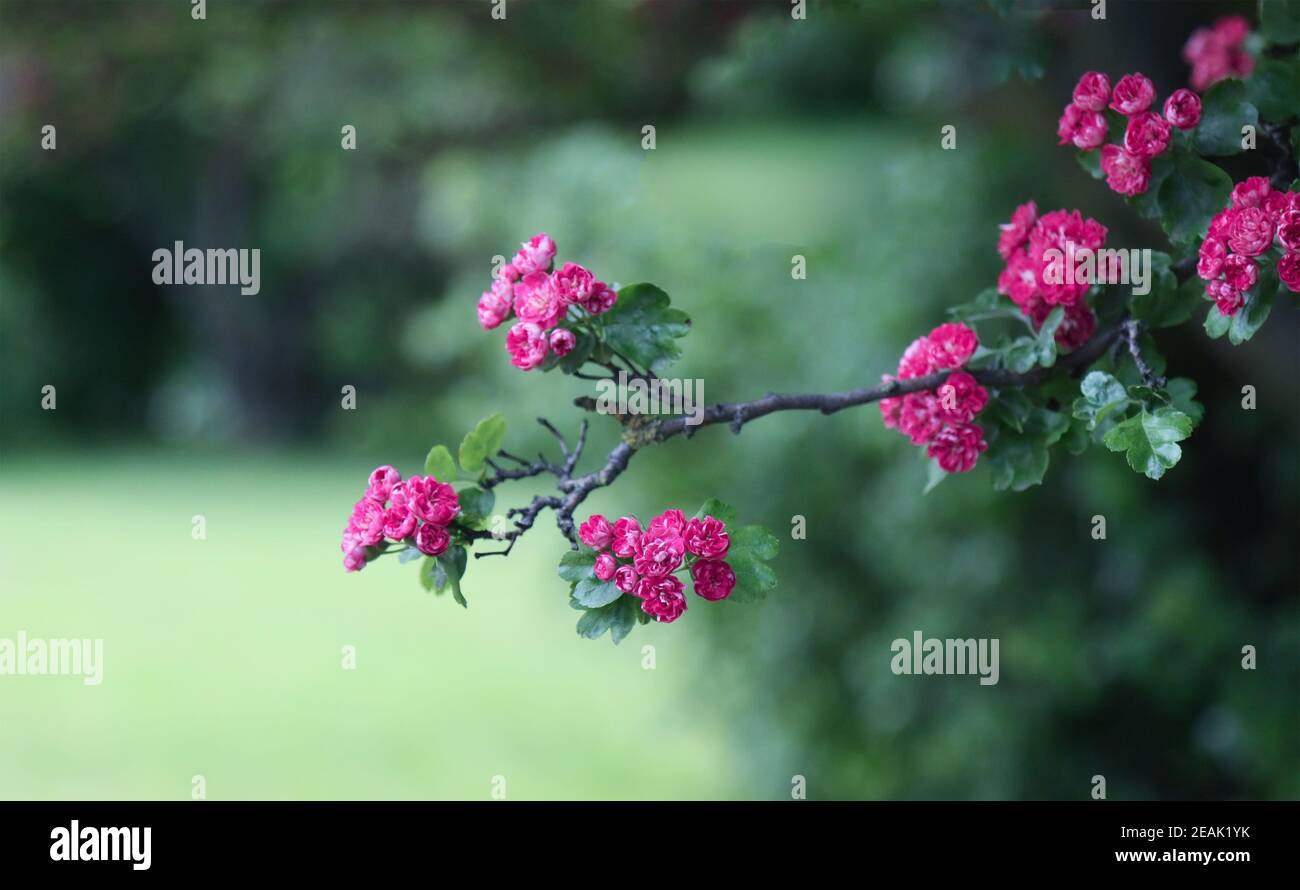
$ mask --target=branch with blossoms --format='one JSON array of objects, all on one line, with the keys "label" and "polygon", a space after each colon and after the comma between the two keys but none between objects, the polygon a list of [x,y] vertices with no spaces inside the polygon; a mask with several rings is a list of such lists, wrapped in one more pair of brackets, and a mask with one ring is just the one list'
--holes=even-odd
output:
[{"label": "branch with blossoms", "polygon": [[[1183,53],[1192,67],[1191,88],[1178,88],[1158,107],[1155,85],[1141,74],[1126,74],[1113,85],[1102,71],[1082,75],[1058,124],[1059,142],[1076,147],[1082,167],[1124,196],[1137,213],[1160,222],[1170,242],[1168,253],[1108,249],[1106,226],[1073,210],[1040,211],[1032,200],[1016,208],[995,242],[1004,265],[995,285],[949,311],[950,319],[906,346],[894,372],[873,386],[837,392],[771,393],[749,401],[713,404],[689,416],[611,415],[621,428],[620,442],[592,468],[581,470],[590,421],[583,419],[572,441],[545,417],[537,420],[555,440],[556,455],[525,458],[505,449],[506,421],[493,414],[464,436],[455,455],[442,443],[429,450],[422,473],[404,478],[390,465],[375,469],[344,530],[344,566],[352,572],[385,555],[419,563],[422,586],[468,604],[461,587],[469,557],[505,556],[548,510],[569,546],[557,566],[583,637],[622,640],[637,623],[677,621],[688,609],[687,584],[704,602],[758,600],[776,585],[777,538],[759,525],[740,525],[734,508],[710,498],[690,517],[673,506],[648,519],[579,514],[588,496],[622,478],[637,451],[706,426],[727,424],[734,434],[761,417],[785,410],[827,414],[875,403],[884,423],[923,449],[931,468],[925,490],[983,463],[995,488],[1019,491],[1041,483],[1057,446],[1078,455],[1095,443],[1124,456],[1131,469],[1155,481],[1179,463],[1182,445],[1204,414],[1191,379],[1170,376],[1152,332],[1187,322],[1208,299],[1204,330],[1238,345],[1254,337],[1281,292],[1300,292],[1300,184],[1295,180],[1300,131],[1300,24],[1291,4],[1261,17],[1265,27],[1253,35],[1243,18],[1227,18],[1193,34]],[[487,331],[510,322],[504,345],[514,368],[599,381],[634,379],[652,386],[677,358],[691,320],[654,284],[608,285],[579,263],[556,263],[556,243],[544,233],[532,238],[499,270],[477,304],[478,322]],[[1265,135],[1265,170],[1234,185],[1217,161],[1247,149],[1258,132]],[[496,492],[509,482],[553,478],[554,490],[496,514]],[[583,396],[576,406],[603,414],[600,401]]]}]

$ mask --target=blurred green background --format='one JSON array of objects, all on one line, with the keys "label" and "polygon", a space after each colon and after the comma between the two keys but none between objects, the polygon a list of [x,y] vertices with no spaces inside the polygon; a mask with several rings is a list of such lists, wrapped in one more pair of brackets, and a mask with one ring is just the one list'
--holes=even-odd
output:
[{"label": "blurred green background", "polygon": [[[470,560],[467,613],[419,588],[415,566],[384,561],[355,576],[342,572],[337,536],[370,468],[385,462],[416,472],[430,444],[454,444],[479,417],[500,410],[511,424],[507,447],[525,455],[552,445],[533,417],[575,430],[583,381],[510,369],[500,332],[481,332],[473,313],[494,257],[541,229],[604,279],[657,282],[695,322],[675,374],[703,379],[707,401],[859,386],[892,369],[904,345],[996,279],[996,227],[1020,201],[1080,209],[1111,227],[1110,246],[1163,248],[1165,240],[1056,146],[1055,121],[1080,71],[1144,71],[1164,96],[1188,79],[1178,52],[1191,29],[1254,3],[1110,3],[1107,21],[1092,21],[1086,4],[810,2],[806,20],[791,20],[788,2],[508,1],[506,21],[493,21],[488,2],[209,2],[205,22],[179,2],[0,2],[0,637],[103,637],[106,675],[98,688],[65,677],[0,677],[0,797],[183,798],[202,774],[211,798],[485,798],[502,775],[510,798],[787,797],[798,774],[813,798],[1086,798],[1100,773],[1112,799],[1300,797],[1300,612],[1297,608],[1297,320],[1288,305],[1244,348],[1208,340],[1195,324],[1160,335],[1173,372],[1198,379],[1207,414],[1178,467],[1156,485],[1107,452],[1055,456],[1044,485],[1022,495],[993,492],[983,468],[923,495],[924,461],[868,407],[832,416],[774,414],[734,437],[722,427],[648,449],[586,512],[649,514],[716,495],[784,536],[777,591],[763,605],[701,604],[671,627],[638,627],[620,647],[578,639],[554,565],[565,545],[547,513],[507,559]],[[261,248],[262,291],[153,285],[151,252],[178,239],[190,246]],[[928,636],[999,637],[1002,680],[892,675],[890,642],[919,628]],[[528,484],[498,489],[498,508],[527,501]],[[615,430],[596,426],[589,461],[614,444]],[[39,150],[41,125],[57,125],[57,151]],[[958,150],[939,150],[942,125],[957,126]],[[1107,516],[1108,540],[1090,539],[1093,514]],[[57,411],[40,410],[43,385],[57,386]],[[791,255],[807,257],[807,280],[790,279]],[[1257,387],[1258,410],[1240,409],[1242,385]],[[357,127],[357,151],[340,149],[342,125]],[[788,540],[793,516],[807,518],[807,540]],[[357,411],[340,409],[342,386],[357,387]],[[1258,647],[1258,670],[1240,669],[1245,644]],[[643,125],[657,127],[657,149],[640,149]],[[193,515],[207,517],[207,540],[191,539]],[[340,667],[345,645],[357,647],[357,670]]]}]

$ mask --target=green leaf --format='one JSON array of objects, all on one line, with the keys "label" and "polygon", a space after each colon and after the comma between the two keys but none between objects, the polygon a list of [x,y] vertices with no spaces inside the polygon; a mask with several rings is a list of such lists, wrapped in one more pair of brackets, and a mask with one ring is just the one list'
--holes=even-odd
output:
[{"label": "green leaf", "polygon": [[1086,422],[1088,431],[1095,430],[1110,413],[1129,404],[1128,392],[1120,381],[1112,375],[1101,371],[1093,371],[1086,375],[1080,386],[1081,397],[1076,399],[1072,407],[1074,417]]},{"label": "green leaf", "polygon": [[1300,0],[1260,0],[1259,11],[1260,31],[1269,42],[1276,44],[1290,44],[1300,41]]},{"label": "green leaf", "polygon": [[1165,253],[1154,253],[1152,256],[1148,291],[1144,294],[1132,293],[1129,302],[1130,312],[1149,328],[1167,327],[1181,324],[1189,319],[1203,298],[1203,281],[1192,275],[1180,286],[1171,268],[1171,258]]},{"label": "green leaf", "polygon": [[1160,187],[1159,198],[1162,225],[1170,240],[1177,243],[1188,243],[1204,235],[1213,216],[1227,204],[1232,188],[1232,179],[1218,166],[1191,155],[1182,155],[1175,160],[1176,172],[1167,178]]},{"label": "green leaf", "polygon": [[1006,388],[999,391],[986,408],[997,421],[1017,432],[1023,432],[1024,426],[1030,415],[1034,406],[1030,399],[1019,388]]},{"label": "green leaf", "polygon": [[433,446],[426,457],[425,466],[425,473],[434,476],[439,482],[448,483],[458,476],[455,462],[449,450],[446,446],[440,444]]},{"label": "green leaf", "polygon": [[564,580],[571,583],[575,583],[587,578],[594,578],[593,569],[597,552],[584,547],[580,549],[566,551],[559,562],[558,575]]},{"label": "green leaf", "polygon": [[1251,339],[1267,319],[1271,311],[1276,286],[1271,278],[1270,272],[1260,274],[1260,280],[1255,289],[1247,295],[1245,303],[1231,319],[1228,329],[1228,337],[1231,344],[1235,346]]},{"label": "green leaf", "polygon": [[927,459],[927,481],[922,494],[927,494],[943,481],[949,474],[940,467],[937,461]]},{"label": "green leaf", "polygon": [[460,523],[471,528],[480,528],[491,514],[495,503],[495,494],[490,490],[486,490],[475,487],[470,487],[457,492],[462,511],[458,519]]},{"label": "green leaf", "polygon": [[652,372],[658,372],[680,357],[680,350],[675,340],[689,333],[690,321],[686,313],[671,307],[668,295],[656,286],[649,284],[633,284],[622,288],[618,294],[618,301],[610,311],[599,317],[603,326],[606,345]]},{"label": "green leaf", "polygon": [[765,561],[775,558],[779,549],[778,539],[763,527],[755,525],[738,528],[730,534],[730,546],[725,559],[736,575],[737,583],[729,598],[738,602],[750,602],[761,598],[777,584],[777,576]]},{"label": "green leaf", "polygon": [[600,608],[585,611],[577,622],[577,633],[587,639],[597,639],[608,631],[615,645],[623,640],[638,621],[639,610],[634,602],[635,598],[628,596],[624,596]]},{"label": "green leaf", "polygon": [[1058,306],[1052,309],[1040,328],[1037,335],[1037,343],[1038,363],[1044,367],[1050,367],[1055,363],[1057,352],[1054,336],[1064,317],[1064,307]]},{"label": "green leaf", "polygon": [[1208,336],[1214,339],[1220,338],[1227,333],[1232,322],[1232,317],[1223,315],[1216,305],[1210,305],[1203,326]]},{"label": "green leaf", "polygon": [[1240,81],[1229,79],[1214,84],[1202,97],[1202,115],[1194,133],[1194,146],[1196,151],[1203,155],[1218,157],[1236,154],[1242,151],[1242,126],[1258,127],[1258,110],[1248,99],[1246,85]]},{"label": "green leaf", "polygon": [[[1131,206],[1144,218],[1156,220],[1160,219],[1160,207],[1158,198],[1161,186],[1174,169],[1174,159],[1177,150],[1171,150],[1151,159],[1148,187],[1145,192],[1125,198],[1126,202]],[[1179,138],[1175,135],[1175,145]],[[1176,135],[1182,132],[1175,130]]]},{"label": "green leaf", "polygon": [[461,467],[469,473],[478,473],[482,468],[486,459],[497,454],[504,442],[506,430],[506,422],[500,414],[493,414],[479,422],[474,429],[466,435],[459,448],[459,456]]},{"label": "green leaf", "polygon": [[398,560],[399,564],[404,564],[419,558],[423,554],[415,546],[408,546],[398,553]]},{"label": "green leaf", "polygon": [[1085,152],[1081,151],[1076,154],[1076,159],[1080,167],[1094,179],[1104,179],[1105,173],[1101,166],[1100,152],[1099,149]]},{"label": "green leaf", "polygon": [[1188,437],[1192,431],[1193,423],[1191,417],[1172,407],[1163,407],[1151,412],[1143,409],[1137,414],[1115,425],[1102,439],[1106,447],[1113,452],[1125,452],[1129,466],[1135,471],[1157,481],[1181,459],[1181,448],[1176,443]]},{"label": "green leaf", "polygon": [[467,566],[467,550],[462,546],[456,546],[450,548],[437,558],[438,563],[445,574],[455,599],[461,606],[467,608],[467,601],[463,595],[460,584]]},{"label": "green leaf", "polygon": [[715,498],[708,498],[692,518],[702,518],[706,516],[711,516],[721,521],[728,526],[734,525],[736,521],[736,511],[729,505]]},{"label": "green leaf", "polygon": [[1062,441],[1069,453],[1074,456],[1078,456],[1087,450],[1090,440],[1088,424],[1083,420],[1076,418],[1072,422]]},{"label": "green leaf", "polygon": [[1189,378],[1175,378],[1168,381],[1166,385],[1166,391],[1170,398],[1172,407],[1189,416],[1195,426],[1199,424],[1204,414],[1204,406],[1193,399],[1198,389],[1195,381]]},{"label": "green leaf", "polygon": [[581,369],[592,353],[596,342],[594,337],[589,332],[579,332],[576,336],[575,348],[558,362],[563,373],[571,374]]},{"label": "green leaf", "polygon": [[420,567],[419,575],[420,583],[426,591],[435,591],[439,593],[443,592],[448,583],[447,575],[438,562],[438,558],[426,556]]},{"label": "green leaf", "polygon": [[1025,373],[1037,365],[1040,358],[1040,352],[1037,339],[1033,337],[1022,336],[1015,339],[1006,350],[1004,356],[1004,363],[1006,368],[1015,373]]},{"label": "green leaf", "polygon": [[1001,491],[1007,490],[1020,491],[1041,483],[1049,463],[1047,447],[1043,440],[1004,430],[990,444],[984,460],[990,468],[995,489]]},{"label": "green leaf", "polygon": [[612,579],[608,581],[602,581],[593,575],[579,579],[571,594],[572,599],[585,608],[599,608],[607,605],[623,594],[615,585]]},{"label": "green leaf", "polygon": [[1249,100],[1258,108],[1260,115],[1269,120],[1281,121],[1293,116],[1300,107],[1300,59],[1278,59],[1268,58],[1259,60],[1250,78],[1246,83]]}]

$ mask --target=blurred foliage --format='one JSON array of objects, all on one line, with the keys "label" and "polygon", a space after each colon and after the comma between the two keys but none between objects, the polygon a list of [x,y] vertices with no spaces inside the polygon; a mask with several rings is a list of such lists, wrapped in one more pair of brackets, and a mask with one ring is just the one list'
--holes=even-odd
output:
[{"label": "blurred foliage", "polygon": [[[1055,142],[1055,119],[1081,70],[1145,71],[1162,95],[1187,80],[1178,52],[1191,28],[1250,3],[1114,3],[1104,24],[1082,7],[1045,12],[1036,4],[811,2],[807,21],[791,23],[786,3],[510,2],[507,23],[491,22],[485,4],[209,4],[209,21],[195,24],[178,4],[123,2],[92,7],[4,1],[0,149],[0,269],[5,449],[105,438],[209,447],[223,439],[327,444],[355,456],[359,475],[378,462],[415,470],[427,450],[497,409],[511,419],[511,450],[529,454],[552,443],[521,421],[542,414],[571,431],[582,382],[510,369],[500,333],[478,330],[473,308],[496,256],[540,229],[607,281],[654,281],[694,320],[675,373],[704,380],[708,402],[786,391],[859,387],[892,368],[904,345],[996,279],[996,225],[1031,196],[1041,208],[1076,207],[1110,226],[1110,245],[1164,247],[1162,232],[1087,177]],[[829,417],[783,413],[756,422],[735,439],[721,427],[645,450],[617,485],[592,497],[589,512],[649,514],[719,496],[747,519],[780,531],[806,516],[808,540],[782,542],[778,590],[763,604],[692,607],[682,621],[707,626],[711,647],[689,708],[728,715],[741,795],[785,797],[793,774],[807,776],[810,797],[1084,797],[1100,772],[1112,797],[1297,797],[1297,462],[1295,312],[1276,310],[1266,329],[1240,351],[1207,340],[1197,323],[1159,333],[1172,373],[1197,379],[1207,412],[1177,468],[1158,484],[1134,476],[1118,454],[1055,455],[1043,486],[1021,495],[992,492],[986,467],[923,495],[924,462],[868,408]],[[170,242],[262,248],[262,293],[152,286],[148,256]],[[1001,638],[1001,683],[983,688],[971,677],[895,677],[889,670],[890,642],[921,628],[927,635]],[[33,394],[47,381],[59,384],[59,411],[43,415]],[[420,596],[413,569],[374,596]],[[59,124],[59,150],[41,153],[35,135],[45,121]],[[563,546],[545,517],[529,536],[535,548]],[[589,446],[592,460],[616,441],[615,430],[597,424]],[[358,412],[338,410],[341,385],[358,386]],[[958,151],[939,149],[939,127],[958,126]],[[338,148],[342,124],[357,126],[358,151]],[[1259,647],[1259,670],[1239,669],[1244,644]],[[1260,391],[1258,411],[1238,408],[1245,383]],[[640,150],[642,124],[657,126],[657,150]],[[792,255],[807,257],[808,280],[791,280]],[[1096,514],[1108,518],[1107,541],[1088,536]]]}]

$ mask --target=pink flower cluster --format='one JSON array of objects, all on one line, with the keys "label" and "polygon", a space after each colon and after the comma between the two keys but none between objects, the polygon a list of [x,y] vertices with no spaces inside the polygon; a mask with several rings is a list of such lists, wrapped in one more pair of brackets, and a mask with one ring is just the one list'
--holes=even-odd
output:
[{"label": "pink flower cluster", "polygon": [[[1202,103],[1196,93],[1186,89],[1178,89],[1168,97],[1163,106],[1163,116],[1149,109],[1157,99],[1153,82],[1140,73],[1126,74],[1112,88],[1107,74],[1093,71],[1085,73],[1078,82],[1058,124],[1059,144],[1071,144],[1085,152],[1101,148],[1100,165],[1112,190],[1127,196],[1144,193],[1149,188],[1151,160],[1169,148],[1173,128],[1189,130],[1199,124]],[[1121,143],[1105,144],[1109,127],[1104,111],[1107,107],[1128,118]]]},{"label": "pink flower cluster", "polygon": [[540,233],[523,244],[512,260],[502,266],[488,291],[483,292],[477,304],[478,321],[485,330],[496,328],[513,314],[518,320],[507,333],[506,346],[514,366],[526,371],[540,365],[552,351],[560,358],[576,348],[576,334],[561,322],[578,319],[584,313],[594,316],[609,311],[617,301],[617,292],[579,264],[568,262],[558,269],[554,269],[555,243],[546,233]]},{"label": "pink flower cluster", "polygon": [[393,467],[385,465],[377,468],[370,474],[365,495],[355,504],[343,534],[341,546],[346,571],[359,571],[377,552],[369,550],[385,540],[413,543],[425,555],[437,556],[445,552],[450,542],[448,527],[460,513],[461,509],[457,494],[450,484],[440,483],[433,475],[422,476],[416,475],[404,481]]},{"label": "pink flower cluster", "polygon": [[644,531],[636,517],[624,516],[611,523],[601,514],[592,515],[578,529],[582,543],[597,552],[594,573],[602,581],[612,581],[621,592],[642,599],[641,610],[663,624],[675,621],[687,608],[683,582],[675,574],[687,568],[693,580],[695,593],[706,600],[716,601],[728,597],[736,584],[736,575],[725,559],[731,542],[724,522],[711,516],[686,520],[681,510],[668,510],[652,519]]},{"label": "pink flower cluster", "polygon": [[[1039,216],[1035,202],[1031,201],[1016,208],[1009,222],[1000,226],[998,252],[1007,263],[998,278],[998,291],[1010,298],[1033,323],[1035,329],[1039,329],[1055,305],[1064,306],[1065,315],[1055,334],[1055,340],[1062,348],[1073,350],[1087,342],[1095,332],[1096,318],[1084,298],[1091,285],[1079,276],[1066,276],[1061,264],[1085,250],[1096,252],[1105,244],[1107,228],[1091,218],[1083,218],[1079,211],[1056,210]],[[1054,262],[1058,268],[1050,270]]]},{"label": "pink flower cluster", "polygon": [[1218,19],[1212,26],[1196,29],[1184,46],[1182,54],[1185,61],[1192,66],[1191,86],[1202,93],[1216,82],[1227,78],[1243,79],[1251,74],[1256,60],[1246,51],[1245,43],[1249,33],[1248,22],[1241,16],[1229,16]]},{"label": "pink flower cluster", "polygon": [[[988,393],[969,373],[958,370],[934,391],[923,391],[881,400],[879,406],[885,426],[907,435],[915,445],[926,445],[928,454],[946,472],[965,472],[975,467],[979,454],[987,450],[982,428],[972,420],[987,405]],[[900,360],[897,376],[884,375],[883,382],[921,377],[940,371],[960,369],[976,350],[978,342],[975,332],[964,324],[947,322],[909,344]]]},{"label": "pink flower cluster", "polygon": [[1214,216],[1199,252],[1196,274],[1206,281],[1206,293],[1225,316],[1235,315],[1245,303],[1245,294],[1258,282],[1260,258],[1277,245],[1281,254],[1276,267],[1279,278],[1291,292],[1300,292],[1300,192],[1274,191],[1266,177],[1250,177],[1234,187],[1229,206]]}]

